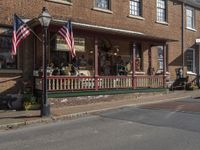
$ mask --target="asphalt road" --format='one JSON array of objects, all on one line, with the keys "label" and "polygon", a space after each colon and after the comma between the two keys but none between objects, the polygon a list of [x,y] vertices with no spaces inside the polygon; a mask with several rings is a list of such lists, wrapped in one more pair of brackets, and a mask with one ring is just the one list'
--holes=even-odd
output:
[{"label": "asphalt road", "polygon": [[94,114],[91,116],[75,120],[58,122],[44,125],[36,125],[14,130],[0,132],[0,150],[200,150],[200,113],[197,111],[180,111],[179,107],[193,103],[196,105],[200,105],[200,99],[187,99],[181,100],[182,104],[175,109],[161,109],[152,107],[127,107]]}]

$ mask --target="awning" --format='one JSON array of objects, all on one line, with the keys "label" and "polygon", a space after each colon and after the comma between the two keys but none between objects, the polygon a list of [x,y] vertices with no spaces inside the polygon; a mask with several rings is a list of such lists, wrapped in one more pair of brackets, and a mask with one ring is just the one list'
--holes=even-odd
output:
[{"label": "awning", "polygon": [[177,1],[182,2],[191,6],[198,8],[200,8],[200,1],[198,0],[179,0]]},{"label": "awning", "polygon": [[[142,32],[135,31],[123,29],[117,28],[108,27],[104,26],[89,24],[76,22],[72,22],[74,30],[75,29],[80,29],[97,32],[102,33],[118,35],[125,36],[137,39],[142,40],[150,41],[163,43],[168,42],[174,42],[178,41],[177,39],[173,39],[164,37],[160,37],[151,35],[148,35]],[[26,23],[28,24],[32,27],[36,26],[40,24],[38,20],[37,19],[33,19]],[[52,22],[52,24],[61,26],[62,25],[65,23],[66,23],[66,21],[55,19],[53,19]]]},{"label": "awning", "polygon": [[[117,34],[124,35],[137,38],[151,41],[166,42],[172,42],[179,41],[175,39],[171,39],[163,37],[154,36],[145,34],[145,33],[129,30],[122,29],[116,28],[114,28],[103,26],[88,24],[84,23],[72,22],[74,28],[83,29],[94,31],[100,32],[113,34]],[[52,22],[59,25],[65,23],[66,21],[55,19],[54,18]]]}]

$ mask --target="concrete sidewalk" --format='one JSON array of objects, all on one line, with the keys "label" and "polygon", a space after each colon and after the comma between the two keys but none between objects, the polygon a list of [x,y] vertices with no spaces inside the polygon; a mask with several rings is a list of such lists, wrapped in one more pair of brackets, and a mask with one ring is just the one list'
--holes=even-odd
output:
[{"label": "concrete sidewalk", "polygon": [[[91,114],[95,112],[102,111],[110,109],[118,108],[128,106],[134,106],[146,104],[147,104],[170,101],[176,100],[182,98],[195,97],[199,97],[200,95],[200,90],[195,90],[193,91],[178,91],[166,93],[158,93],[128,94],[124,94],[108,96],[102,97],[102,102],[85,104],[78,105],[72,106],[67,105],[69,106],[63,104],[63,101],[58,101],[61,103],[54,105],[52,102],[51,107],[51,117],[45,118],[41,118],[40,115],[40,111],[6,111],[0,110],[0,129],[10,129],[15,128],[26,125],[40,123],[45,123],[52,122],[58,120],[71,119]],[[85,97],[86,100],[89,97]]]}]

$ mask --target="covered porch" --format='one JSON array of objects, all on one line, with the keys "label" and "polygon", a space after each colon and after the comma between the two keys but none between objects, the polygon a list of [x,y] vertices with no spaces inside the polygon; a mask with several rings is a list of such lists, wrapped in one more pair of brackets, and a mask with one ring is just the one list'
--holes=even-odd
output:
[{"label": "covered porch", "polygon": [[[166,44],[171,40],[163,38],[148,36],[140,32],[136,32],[127,30],[116,29],[73,22],[76,52],[76,58],[71,58],[68,49],[63,42],[63,40],[56,33],[57,29],[62,25],[62,21],[58,21],[56,20],[49,30],[49,47],[47,55],[48,57],[48,67],[47,88],[49,93],[54,92],[68,92],[72,93],[74,92],[103,91],[123,90],[125,89],[133,91],[139,89],[161,89],[166,88],[166,79],[169,77],[166,70]],[[35,38],[34,65],[34,86],[36,91],[43,91],[43,79],[41,61],[42,63],[41,48],[40,44]]]}]

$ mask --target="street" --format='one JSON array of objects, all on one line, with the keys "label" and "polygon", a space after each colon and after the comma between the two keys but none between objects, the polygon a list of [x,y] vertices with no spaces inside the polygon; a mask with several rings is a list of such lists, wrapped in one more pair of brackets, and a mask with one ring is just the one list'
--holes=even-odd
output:
[{"label": "street", "polygon": [[136,107],[126,107],[92,114],[91,116],[73,120],[61,121],[54,123],[39,125],[34,125],[13,130],[3,131],[0,132],[0,150],[75,150],[200,150],[200,99],[200,98],[183,99],[172,102],[145,105]]}]

